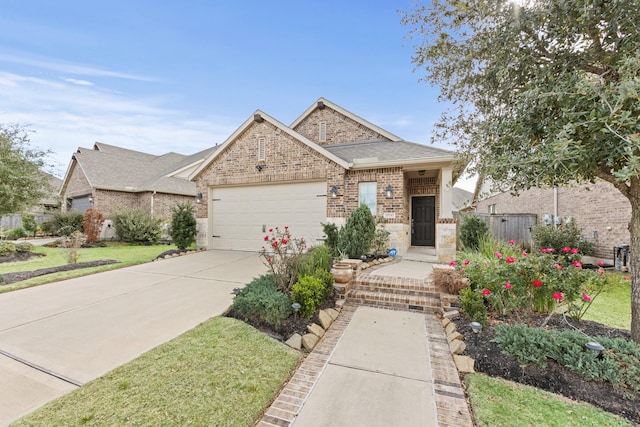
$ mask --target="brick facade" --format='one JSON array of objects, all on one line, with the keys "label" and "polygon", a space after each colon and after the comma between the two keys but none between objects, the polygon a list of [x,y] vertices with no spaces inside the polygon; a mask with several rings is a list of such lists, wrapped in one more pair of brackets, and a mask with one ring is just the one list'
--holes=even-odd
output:
[{"label": "brick facade", "polygon": [[[341,113],[330,108],[317,108],[296,126],[294,130],[312,141],[320,145],[324,145],[369,140],[390,140],[384,136],[344,115]],[[324,142],[319,141],[319,131],[321,122],[326,123],[326,138]]]},{"label": "brick facade", "polygon": [[[599,180],[594,184],[584,184],[558,188],[557,195],[558,216],[565,218],[572,217],[583,231],[584,235],[595,243],[597,257],[609,260],[613,259],[613,247],[622,244],[629,244],[630,238],[628,227],[631,216],[631,207],[629,201],[616,189],[610,184],[604,181]],[[539,224],[543,221],[544,214],[554,214],[554,190],[536,188],[524,192],[518,197],[514,197],[507,193],[499,194],[488,198],[478,203],[477,212],[489,212],[490,206],[495,205],[495,213],[532,213],[537,215]]]},{"label": "brick facade", "polygon": [[[66,187],[63,190],[63,201],[72,198],[82,197],[91,194],[92,192],[91,186],[85,175],[74,160]],[[64,210],[65,203],[62,204]]]}]

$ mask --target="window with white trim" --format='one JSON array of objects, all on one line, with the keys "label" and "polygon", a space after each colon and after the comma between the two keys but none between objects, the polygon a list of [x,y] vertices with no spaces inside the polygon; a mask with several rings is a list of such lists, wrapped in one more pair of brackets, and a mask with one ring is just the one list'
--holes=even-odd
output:
[{"label": "window with white trim", "polygon": [[359,184],[359,204],[365,204],[370,210],[373,216],[375,216],[377,211],[377,182],[363,182]]},{"label": "window with white trim", "polygon": [[326,142],[326,122],[320,122],[319,125],[319,142]]},{"label": "window with white trim", "polygon": [[259,139],[258,137],[258,160],[263,162],[266,158],[265,138],[264,137],[260,137]]}]

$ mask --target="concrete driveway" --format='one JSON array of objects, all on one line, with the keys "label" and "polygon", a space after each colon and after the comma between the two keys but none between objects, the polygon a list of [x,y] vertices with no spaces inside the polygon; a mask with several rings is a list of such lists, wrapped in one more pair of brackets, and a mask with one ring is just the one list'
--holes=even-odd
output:
[{"label": "concrete driveway", "polygon": [[234,287],[241,287],[267,270],[255,253],[239,252],[207,251],[7,293],[0,295],[0,406],[0,425],[5,425],[58,396],[62,395],[190,329],[209,318],[223,313],[232,302]]}]

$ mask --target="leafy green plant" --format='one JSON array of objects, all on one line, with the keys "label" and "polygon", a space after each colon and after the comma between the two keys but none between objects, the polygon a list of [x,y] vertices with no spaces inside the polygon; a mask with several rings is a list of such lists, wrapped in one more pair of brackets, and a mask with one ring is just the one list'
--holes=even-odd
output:
[{"label": "leafy green plant", "polygon": [[178,203],[172,207],[172,218],[169,233],[173,241],[179,249],[183,250],[195,243],[197,231],[197,225],[194,208],[192,204],[188,202]]},{"label": "leafy green plant", "polygon": [[368,254],[370,250],[375,234],[376,224],[370,210],[366,205],[362,204],[351,213],[345,226],[341,228],[338,234],[338,250],[346,253],[349,258],[358,258],[362,255]]},{"label": "leafy green plant", "polygon": [[325,240],[325,244],[329,249],[332,258],[334,259],[339,256],[338,247],[339,229],[336,224],[332,223],[322,223],[323,230],[326,237]]},{"label": "leafy green plant", "polygon": [[27,242],[20,242],[16,244],[15,245],[15,251],[19,253],[25,253],[32,252],[34,247],[31,243]]},{"label": "leafy green plant", "polygon": [[317,278],[321,280],[323,284],[323,296],[322,300],[329,298],[333,293],[335,289],[334,286],[335,280],[333,275],[328,271],[322,268],[317,268],[315,272],[313,273],[313,277]]},{"label": "leafy green plant", "polygon": [[480,322],[485,328],[487,325],[487,311],[481,294],[468,287],[461,290],[459,294],[459,299],[462,312],[468,315],[471,321]]},{"label": "leafy green plant", "polygon": [[56,212],[51,221],[51,230],[52,234],[62,236],[70,236],[75,231],[85,232],[82,225],[83,219],[83,214],[79,212]]},{"label": "leafy green plant", "polygon": [[5,237],[10,240],[17,240],[21,238],[27,237],[27,234],[24,228],[20,227],[15,227],[17,228],[10,229],[5,233]]},{"label": "leafy green plant", "polygon": [[461,219],[460,228],[460,233],[459,238],[464,247],[471,250],[478,249],[480,239],[484,237],[488,236],[488,228],[487,224],[483,219],[476,215],[463,215]]},{"label": "leafy green plant", "polygon": [[388,249],[389,242],[389,238],[391,234],[386,227],[386,220],[383,218],[378,218],[376,221],[376,227],[372,243],[372,247],[375,254],[386,254]]},{"label": "leafy green plant", "polygon": [[332,257],[328,247],[326,244],[311,248],[300,257],[298,268],[298,275],[314,275],[317,270],[321,269],[329,272],[332,266]]},{"label": "leafy green plant", "polygon": [[114,225],[116,234],[121,240],[134,242],[151,243],[159,241],[161,236],[163,223],[162,219],[153,218],[150,214],[141,210],[125,209],[117,212],[114,216]]},{"label": "leafy green plant", "polygon": [[269,229],[269,234],[264,236],[265,245],[260,249],[259,256],[263,259],[263,263],[270,269],[277,287],[284,293],[289,293],[290,289],[297,279],[299,266],[302,255],[307,248],[304,238],[294,238],[286,225],[282,230],[278,227]]},{"label": "leafy green plant", "polygon": [[240,315],[252,320],[265,323],[272,326],[277,329],[291,313],[291,302],[288,296],[281,292],[276,285],[272,275],[262,275],[253,280],[235,297],[231,308]]},{"label": "leafy green plant", "polygon": [[5,257],[10,256],[16,252],[16,245],[12,242],[5,241],[5,242],[0,243],[0,256]]},{"label": "leafy green plant", "polygon": [[577,248],[582,254],[589,255],[593,254],[595,248],[593,243],[585,238],[583,234],[583,230],[579,228],[575,220],[558,227],[553,226],[539,225],[535,226],[532,230],[532,235],[535,249],[539,250],[547,248],[553,248],[557,254],[562,253],[562,249],[567,247],[572,248]]},{"label": "leafy green plant", "polygon": [[292,288],[292,301],[299,303],[301,307],[299,312],[302,317],[309,318],[316,312],[317,308],[323,300],[326,292],[324,283],[321,279],[313,276],[301,276]]},{"label": "leafy green plant", "polygon": [[90,244],[98,241],[103,224],[105,219],[102,213],[98,210],[94,208],[90,208],[85,211],[83,218],[83,228],[85,232],[86,236],[86,243]]},{"label": "leafy green plant", "polygon": [[34,215],[29,213],[21,214],[22,226],[25,230],[31,236],[35,236],[37,225]]}]

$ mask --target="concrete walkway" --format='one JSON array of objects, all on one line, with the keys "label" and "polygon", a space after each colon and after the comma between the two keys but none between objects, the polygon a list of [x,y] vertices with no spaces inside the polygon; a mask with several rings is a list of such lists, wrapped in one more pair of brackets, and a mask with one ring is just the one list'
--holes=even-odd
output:
[{"label": "concrete walkway", "polygon": [[98,377],[160,344],[172,339],[211,317],[221,314],[231,305],[234,287],[243,286],[256,276],[267,271],[255,253],[207,251],[7,293],[0,295],[0,418],[0,425],[5,425],[49,401],[74,389],[81,384]]}]

